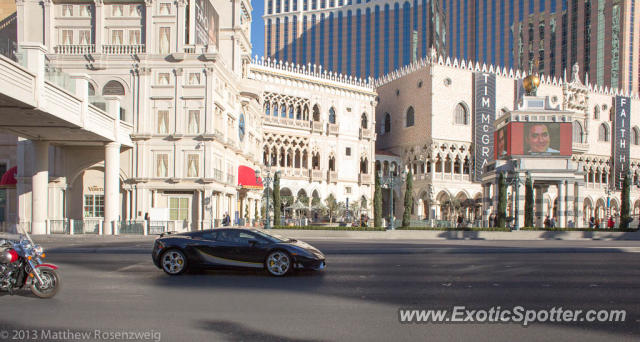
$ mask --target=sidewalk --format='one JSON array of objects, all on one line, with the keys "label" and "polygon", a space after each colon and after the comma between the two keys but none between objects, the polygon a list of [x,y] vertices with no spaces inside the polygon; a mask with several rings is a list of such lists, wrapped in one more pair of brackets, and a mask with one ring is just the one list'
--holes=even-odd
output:
[{"label": "sidewalk", "polygon": [[[572,231],[522,231],[504,232],[482,231],[435,231],[419,230],[411,231],[407,230],[381,231],[343,231],[321,230],[299,230],[273,229],[268,232],[296,239],[325,239],[330,240],[334,239],[357,240],[510,240],[514,241],[521,240],[553,240],[582,241],[598,240],[602,241],[625,240],[640,241],[640,232]],[[39,241],[63,241],[73,244],[74,242],[81,243],[93,241],[108,242],[114,242],[153,241],[158,235],[143,236],[139,235],[100,236],[94,235],[40,235],[33,238]]]}]

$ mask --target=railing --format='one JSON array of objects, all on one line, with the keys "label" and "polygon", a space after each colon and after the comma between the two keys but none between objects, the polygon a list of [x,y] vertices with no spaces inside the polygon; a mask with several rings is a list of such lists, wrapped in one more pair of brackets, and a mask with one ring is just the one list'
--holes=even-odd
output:
[{"label": "railing", "polygon": [[338,135],[339,129],[339,128],[338,124],[333,124],[329,123],[328,126],[329,134],[333,134]]},{"label": "railing", "polygon": [[53,234],[69,234],[69,221],[67,220],[51,220],[49,221],[50,233]]},{"label": "railing", "polygon": [[82,55],[91,54],[95,53],[95,47],[94,43],[89,45],[59,45],[54,47],[54,51],[56,54],[71,55]]},{"label": "railing", "polygon": [[73,225],[72,223],[73,234],[99,234],[101,225],[103,220],[73,220]]},{"label": "railing", "polygon": [[125,54],[140,54],[145,53],[145,45],[140,44],[136,45],[102,45],[102,52],[105,54],[112,54],[116,55]]},{"label": "railing", "polygon": [[[17,61],[16,53],[17,49],[17,42],[11,39],[2,37],[4,38],[0,38],[0,54],[5,56],[11,59],[12,60]],[[0,31],[1,29],[1,24],[0,26]]]},{"label": "railing", "polygon": [[160,234],[169,231],[169,226],[172,221],[150,221],[149,224],[149,234]]},{"label": "railing", "polygon": [[184,53],[189,53],[193,54],[196,53],[196,46],[192,45],[185,45],[184,48]]},{"label": "railing", "polygon": [[75,81],[66,73],[62,72],[58,69],[54,68],[46,68],[45,71],[45,80],[46,80],[56,85],[72,94],[75,94]]},{"label": "railing", "polygon": [[231,185],[235,185],[234,182],[235,179],[233,174],[227,174],[226,180],[227,178],[227,184]]},{"label": "railing", "polygon": [[373,179],[371,174],[362,174],[362,173],[358,175],[358,180],[360,184],[368,184],[373,183]]},{"label": "railing", "polygon": [[29,233],[33,232],[32,231],[30,222],[24,222],[18,223],[14,222],[10,222],[2,221],[4,222],[0,222],[0,232],[7,233],[21,233],[25,231],[25,230]]},{"label": "railing", "polygon": [[371,129],[368,129],[360,128],[360,139],[368,139],[372,138],[373,134]]},{"label": "railing", "polygon": [[310,122],[306,120],[302,120],[290,118],[271,116],[264,116],[264,122],[269,123],[280,125],[299,128],[310,129]]},{"label": "railing", "polygon": [[573,142],[572,145],[572,150],[579,153],[581,152],[583,153],[588,151],[589,149],[589,144],[587,143],[579,143]]},{"label": "railing", "polygon": [[223,182],[223,172],[221,170],[215,169],[214,170],[214,179],[219,182]]},{"label": "railing", "polygon": [[323,131],[323,123],[321,122],[316,121],[312,121],[312,128],[313,132],[318,132],[322,133]]},{"label": "railing", "polygon": [[337,183],[338,179],[338,172],[336,171],[328,171],[328,181],[333,183]]},{"label": "railing", "polygon": [[118,222],[118,234],[122,234],[143,235],[145,231],[145,227],[146,223],[145,221],[121,221],[123,222]]},{"label": "railing", "polygon": [[320,170],[310,170],[311,181],[322,181],[323,176],[323,172]]}]

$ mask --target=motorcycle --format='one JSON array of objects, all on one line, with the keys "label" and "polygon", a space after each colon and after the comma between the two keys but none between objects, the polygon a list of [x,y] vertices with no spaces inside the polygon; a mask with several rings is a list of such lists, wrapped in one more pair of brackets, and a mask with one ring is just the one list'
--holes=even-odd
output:
[{"label": "motorcycle", "polygon": [[57,271],[58,267],[52,264],[43,263],[42,260],[46,256],[41,246],[34,243],[26,232],[23,234],[15,234],[8,236],[0,236],[0,290],[8,291],[11,296],[16,293],[19,289],[29,288],[34,295],[40,298],[50,298],[55,296],[60,289],[62,284],[62,280],[60,275]]}]

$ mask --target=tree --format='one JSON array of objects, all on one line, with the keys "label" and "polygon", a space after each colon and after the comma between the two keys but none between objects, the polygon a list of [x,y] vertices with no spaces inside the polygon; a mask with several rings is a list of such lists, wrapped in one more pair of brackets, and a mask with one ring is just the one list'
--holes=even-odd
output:
[{"label": "tree", "polygon": [[630,214],[630,180],[629,175],[625,175],[623,185],[621,196],[621,200],[620,223],[620,228],[627,229],[632,219],[629,214]]},{"label": "tree", "polygon": [[504,176],[501,172],[499,176],[498,187],[499,187],[498,198],[497,227],[502,228],[506,226],[506,207],[507,195],[506,197],[507,188]]},{"label": "tree", "polygon": [[325,200],[327,213],[329,217],[330,223],[334,222],[333,221],[333,218],[338,214],[339,210],[339,204],[336,200],[333,194],[329,194],[327,198]]},{"label": "tree", "polygon": [[402,227],[406,227],[410,226],[411,212],[413,206],[412,189],[412,172],[410,169],[406,180],[406,186],[404,202],[404,211],[402,223]]},{"label": "tree", "polygon": [[380,177],[377,173],[375,176],[375,180],[374,203],[374,227],[382,227],[382,197],[380,181]]},{"label": "tree", "polygon": [[525,218],[524,227],[533,227],[533,200],[534,202],[533,193],[533,187],[532,180],[529,175],[526,180],[525,187]]},{"label": "tree", "polygon": [[280,173],[276,172],[274,176],[273,191],[272,190],[273,196],[274,219],[273,226],[279,226],[281,223],[281,209],[280,186]]}]

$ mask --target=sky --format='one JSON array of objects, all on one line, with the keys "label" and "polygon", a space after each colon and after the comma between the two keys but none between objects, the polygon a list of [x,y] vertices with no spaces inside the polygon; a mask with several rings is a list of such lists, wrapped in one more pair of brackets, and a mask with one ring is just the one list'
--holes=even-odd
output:
[{"label": "sky", "polygon": [[264,0],[254,0],[251,1],[253,8],[252,16],[251,39],[252,46],[253,50],[252,53],[252,57],[257,56],[264,56],[264,25],[262,17],[264,12]]}]

